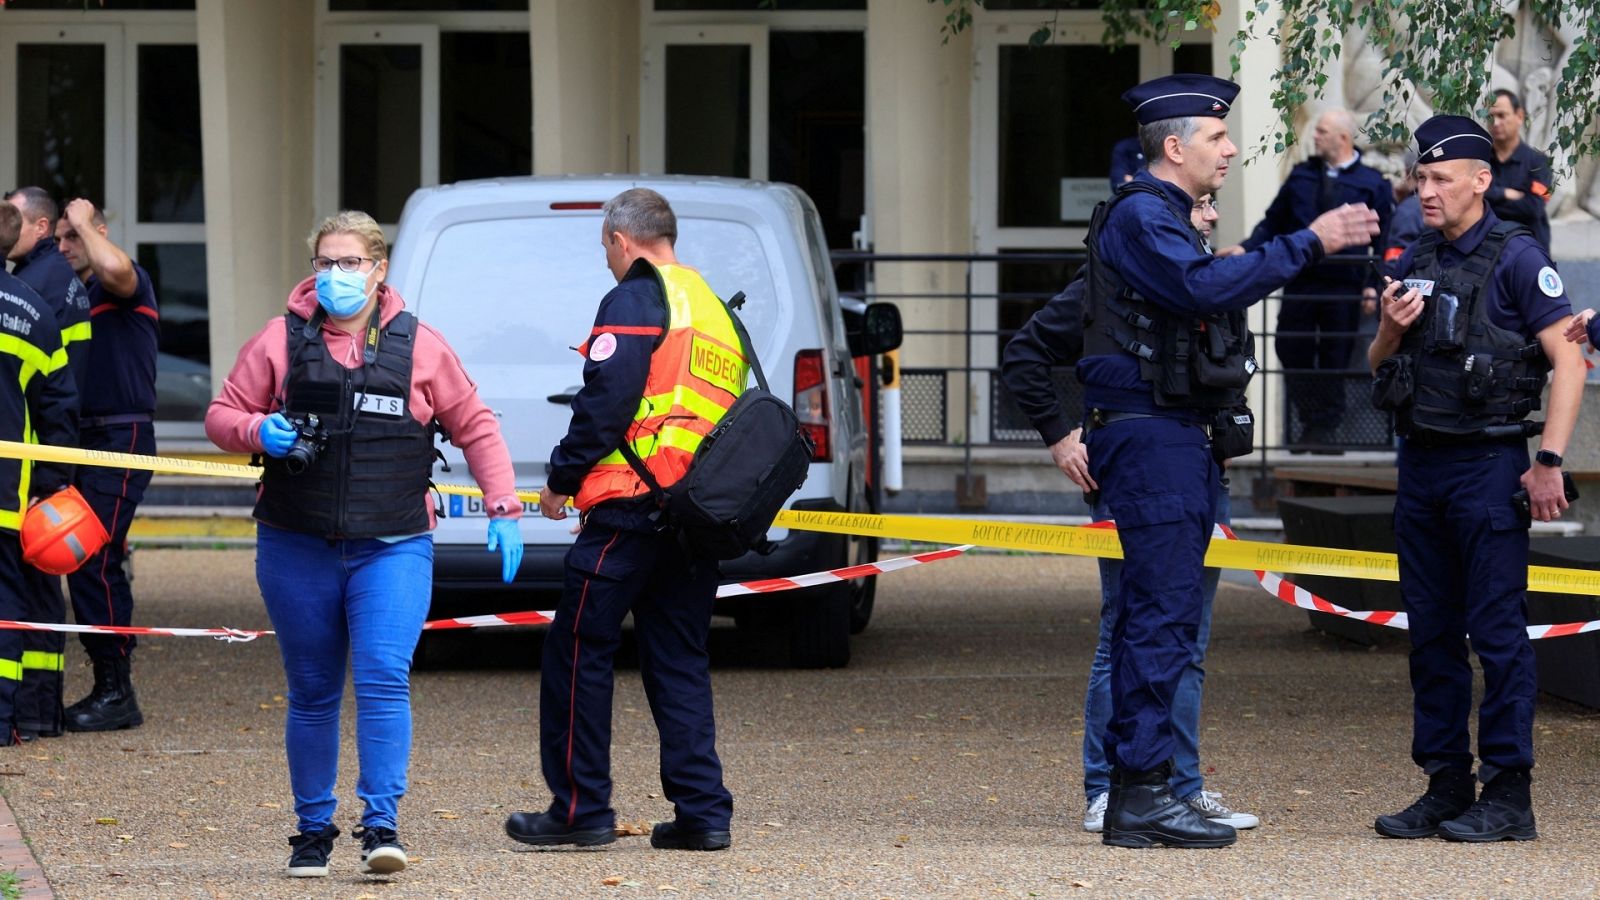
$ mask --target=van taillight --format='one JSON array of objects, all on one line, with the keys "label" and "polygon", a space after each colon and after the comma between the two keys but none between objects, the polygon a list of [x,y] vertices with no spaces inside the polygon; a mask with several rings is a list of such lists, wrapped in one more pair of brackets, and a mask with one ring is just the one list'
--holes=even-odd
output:
[{"label": "van taillight", "polygon": [[794,366],[794,397],[793,406],[801,426],[814,442],[813,460],[826,462],[831,460],[831,446],[829,438],[829,418],[826,367],[822,349],[810,349],[796,352]]}]

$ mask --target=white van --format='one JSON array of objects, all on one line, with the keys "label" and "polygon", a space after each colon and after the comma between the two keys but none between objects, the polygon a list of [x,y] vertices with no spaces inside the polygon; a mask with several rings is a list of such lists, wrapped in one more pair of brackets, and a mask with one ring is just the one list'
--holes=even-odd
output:
[{"label": "white van", "polygon": [[[478,385],[479,394],[498,417],[515,465],[517,487],[538,490],[546,478],[550,451],[568,429],[571,399],[581,386],[582,358],[573,348],[585,340],[602,296],[615,286],[601,247],[602,203],[624,190],[641,185],[663,193],[678,216],[677,255],[725,299],[742,290],[747,298],[740,311],[774,394],[791,400],[819,446],[808,479],[789,504],[796,509],[860,512],[878,508],[868,472],[868,436],[851,346],[860,354],[884,352],[899,343],[899,318],[892,306],[877,304],[853,319],[863,326],[848,337],[817,212],[802,191],[790,185],[693,177],[577,176],[467,182],[418,190],[404,207],[388,277],[417,316],[442,332]],[[527,549],[514,591],[500,590],[499,555],[486,552],[482,504],[473,499],[446,496],[435,540],[435,615],[457,615],[531,608],[539,590],[559,590],[574,521],[546,521],[531,504],[520,524]],[[875,585],[869,580],[718,605],[741,625],[785,628],[795,666],[843,666],[849,659],[849,635],[867,626]],[[774,552],[723,563],[726,581],[796,575],[876,558],[876,541],[774,528]],[[461,452],[443,442],[435,482],[469,482]]]}]

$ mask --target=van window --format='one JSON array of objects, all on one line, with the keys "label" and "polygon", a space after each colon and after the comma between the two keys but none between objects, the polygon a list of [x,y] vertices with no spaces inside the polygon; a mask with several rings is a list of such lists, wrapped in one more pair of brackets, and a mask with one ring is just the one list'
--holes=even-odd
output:
[{"label": "van window", "polygon": [[[572,348],[587,339],[601,298],[615,286],[600,243],[601,217],[566,215],[464,222],[447,227],[439,235],[429,255],[418,298],[412,298],[421,317],[444,334],[455,351],[472,365],[578,360]],[[724,299],[740,289],[748,296],[740,315],[761,350],[778,321],[770,264],[756,232],[744,223],[710,219],[682,219],[677,252],[682,263],[697,269]]]}]

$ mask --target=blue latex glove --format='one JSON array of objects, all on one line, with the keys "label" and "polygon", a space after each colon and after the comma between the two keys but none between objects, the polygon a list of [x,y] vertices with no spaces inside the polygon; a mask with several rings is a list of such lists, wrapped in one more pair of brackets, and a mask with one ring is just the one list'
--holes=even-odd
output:
[{"label": "blue latex glove", "polygon": [[259,427],[259,434],[265,454],[275,458],[282,458],[287,454],[299,435],[283,414],[275,412],[266,417]]},{"label": "blue latex glove", "polygon": [[487,548],[490,552],[499,549],[502,556],[502,578],[505,583],[512,583],[519,568],[524,552],[524,545],[517,519],[492,519],[488,526]]}]

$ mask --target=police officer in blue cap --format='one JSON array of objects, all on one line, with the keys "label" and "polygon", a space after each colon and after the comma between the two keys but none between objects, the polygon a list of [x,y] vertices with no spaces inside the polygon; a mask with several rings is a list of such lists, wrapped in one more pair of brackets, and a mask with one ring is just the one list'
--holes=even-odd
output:
[{"label": "police officer in blue cap", "polygon": [[[1401,438],[1395,520],[1401,590],[1411,629],[1410,673],[1414,694],[1413,759],[1430,778],[1426,792],[1406,810],[1376,819],[1377,833],[1394,839],[1439,836],[1453,841],[1533,840],[1537,836],[1529,791],[1536,678],[1534,657],[1526,630],[1528,518],[1552,521],[1567,507],[1561,469],[1581,401],[1585,371],[1579,348],[1563,338],[1572,311],[1560,277],[1542,245],[1521,225],[1500,220],[1485,201],[1492,184],[1490,135],[1465,116],[1437,116],[1418,126],[1416,176],[1425,229],[1396,266],[1403,279],[1387,285],[1378,335],[1369,350],[1375,404],[1395,412]],[[1476,796],[1469,728],[1474,678],[1468,655],[1467,636],[1484,672],[1477,754],[1482,793]],[[1551,373],[1546,421],[1529,422]],[[1539,450],[1530,465],[1526,438],[1541,434]]]},{"label": "police officer in blue cap", "polygon": [[[1103,745],[1114,769],[1101,840],[1115,846],[1221,847],[1236,840],[1234,828],[1207,819],[1176,797],[1169,786],[1175,745],[1170,711],[1180,678],[1193,657],[1202,607],[1203,560],[1209,543],[1222,459],[1250,452],[1252,433],[1242,390],[1255,368],[1253,340],[1245,326],[1243,310],[1331,252],[1368,243],[1378,230],[1378,215],[1364,206],[1341,206],[1318,217],[1308,228],[1269,240],[1248,253],[1228,258],[1212,257],[1189,222],[1193,199],[1219,189],[1237,152],[1223,120],[1240,88],[1210,75],[1173,75],[1142,84],[1123,95],[1140,121],[1140,142],[1149,165],[1096,210],[1087,240],[1089,299],[1078,378],[1085,385],[1085,439],[1089,463],[1086,491],[1096,484],[1118,527],[1125,561],[1114,607],[1110,658],[1112,713]],[[1041,429],[1059,468],[1070,472],[1073,423],[1064,414],[1054,428]]]}]

